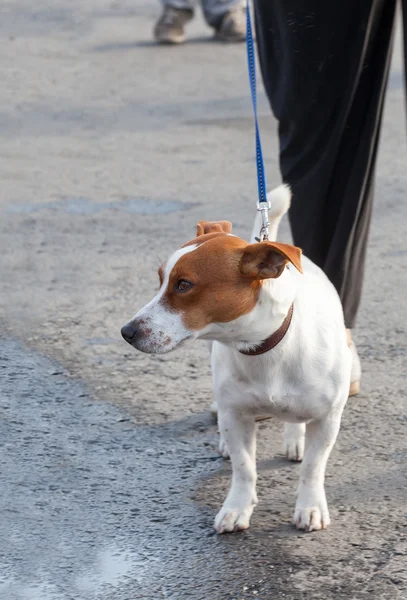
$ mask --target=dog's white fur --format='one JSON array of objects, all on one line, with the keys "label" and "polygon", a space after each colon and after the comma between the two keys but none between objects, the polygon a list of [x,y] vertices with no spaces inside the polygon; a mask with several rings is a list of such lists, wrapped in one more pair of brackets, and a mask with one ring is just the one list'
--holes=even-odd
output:
[{"label": "dog's white fur", "polygon": [[[146,337],[139,341],[138,348],[139,350],[150,353],[165,353],[170,351],[192,337],[196,337],[183,324],[180,314],[170,310],[163,300],[164,295],[167,288],[171,271],[182,256],[196,249],[197,245],[191,245],[180,249],[173,254],[167,262],[165,267],[163,281],[159,291],[153,299],[142,309],[136,314],[133,320],[142,321],[150,329],[151,333]],[[171,340],[170,343],[165,344],[165,340]]]},{"label": "dog's white fur", "polygon": [[[158,294],[133,320],[144,320],[152,334],[142,342],[144,351],[166,352],[185,340],[200,338],[213,340],[211,357],[215,400],[217,404],[222,454],[230,455],[233,471],[231,488],[224,503],[215,520],[215,529],[220,533],[248,528],[253,508],[257,504],[256,485],[256,416],[272,415],[285,421],[285,452],[289,459],[302,460],[297,497],[293,520],[297,527],[309,531],[326,527],[330,522],[324,487],[325,466],[339,430],[342,412],[348,396],[351,367],[351,354],[348,347],[341,304],[335,289],[321,270],[303,256],[303,274],[288,266],[279,278],[264,280],[256,306],[252,311],[230,322],[210,324],[200,331],[187,331],[179,318],[161,302],[171,269],[182,254],[195,251],[193,245],[176,252],[166,265],[163,284]],[[246,356],[236,350],[251,348],[279,328],[294,301],[294,311],[291,324],[283,340],[270,351],[258,356]],[[289,207],[291,194],[287,186],[281,186],[268,195],[273,209],[271,216],[271,239],[275,239],[280,220]],[[253,231],[256,236],[261,227],[258,214]]]}]

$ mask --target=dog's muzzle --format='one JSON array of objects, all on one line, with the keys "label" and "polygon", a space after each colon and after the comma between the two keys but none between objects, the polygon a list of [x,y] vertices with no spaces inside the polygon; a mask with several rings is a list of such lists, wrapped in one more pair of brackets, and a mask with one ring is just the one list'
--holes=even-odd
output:
[{"label": "dog's muzzle", "polygon": [[173,313],[162,311],[154,315],[149,315],[144,312],[139,314],[124,325],[121,329],[121,334],[125,341],[138,350],[146,353],[153,354],[166,353],[172,350],[187,338],[191,337],[189,332],[183,327],[179,317]]},{"label": "dog's muzzle", "polygon": [[165,334],[163,330],[155,328],[152,322],[143,319],[133,319],[124,325],[121,329],[121,334],[125,341],[130,344],[133,348],[146,353],[164,353],[172,350],[174,346],[171,337]]}]

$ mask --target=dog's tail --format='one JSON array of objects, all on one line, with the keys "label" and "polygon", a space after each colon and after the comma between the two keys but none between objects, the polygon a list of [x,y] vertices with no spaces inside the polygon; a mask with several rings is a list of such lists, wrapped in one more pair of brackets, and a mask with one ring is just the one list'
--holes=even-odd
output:
[{"label": "dog's tail", "polygon": [[[289,186],[285,184],[282,184],[267,194],[267,198],[270,203],[269,216],[269,220],[270,224],[269,229],[269,240],[274,242],[277,238],[278,229],[282,218],[288,210],[290,206],[292,193]],[[254,242],[257,236],[258,238],[261,227],[261,214],[258,212],[255,219],[251,237],[251,242]]]}]

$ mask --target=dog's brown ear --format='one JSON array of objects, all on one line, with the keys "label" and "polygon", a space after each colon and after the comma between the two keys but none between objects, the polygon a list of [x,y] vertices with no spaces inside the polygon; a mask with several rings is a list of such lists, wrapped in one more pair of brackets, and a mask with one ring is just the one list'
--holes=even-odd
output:
[{"label": "dog's brown ear", "polygon": [[197,225],[197,237],[207,234],[214,233],[225,233],[229,234],[232,229],[232,223],[228,221],[219,221],[215,222],[201,221]]},{"label": "dog's brown ear", "polygon": [[246,247],[240,262],[240,270],[242,274],[258,279],[276,278],[281,275],[287,263],[290,262],[302,273],[301,256],[302,252],[300,248],[287,244],[266,241],[264,242],[252,244]]}]

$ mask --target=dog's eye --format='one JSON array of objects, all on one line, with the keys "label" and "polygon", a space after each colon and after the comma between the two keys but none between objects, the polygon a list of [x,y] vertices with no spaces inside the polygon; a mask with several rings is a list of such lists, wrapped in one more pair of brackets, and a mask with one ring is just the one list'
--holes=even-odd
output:
[{"label": "dog's eye", "polygon": [[192,288],[193,286],[194,285],[190,282],[186,280],[181,279],[176,283],[175,290],[178,292],[185,292]]}]

